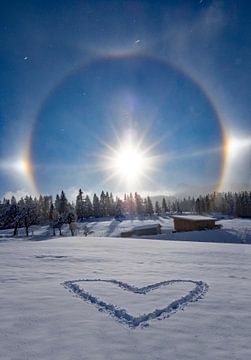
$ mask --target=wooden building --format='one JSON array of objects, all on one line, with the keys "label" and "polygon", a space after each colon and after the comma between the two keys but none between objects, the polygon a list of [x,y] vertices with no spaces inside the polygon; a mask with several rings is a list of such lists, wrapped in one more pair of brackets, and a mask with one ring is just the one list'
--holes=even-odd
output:
[{"label": "wooden building", "polygon": [[150,224],[148,225],[138,226],[133,228],[132,230],[124,232],[121,233],[121,237],[130,237],[134,235],[139,236],[150,235],[154,235],[161,234],[161,225],[159,224]]},{"label": "wooden building", "polygon": [[175,216],[173,217],[174,223],[174,227],[176,232],[188,231],[201,230],[219,228],[220,226],[215,224],[216,219],[211,217],[195,215],[189,215],[185,216]]}]

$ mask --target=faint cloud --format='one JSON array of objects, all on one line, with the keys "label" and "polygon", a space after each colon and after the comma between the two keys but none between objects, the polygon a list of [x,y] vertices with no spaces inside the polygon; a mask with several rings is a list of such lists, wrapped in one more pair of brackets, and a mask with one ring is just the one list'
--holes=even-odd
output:
[{"label": "faint cloud", "polygon": [[215,42],[222,32],[228,22],[228,17],[221,2],[216,1],[206,8],[205,6],[201,7],[202,11],[196,12],[196,16],[186,7],[180,8],[173,14],[169,12],[165,19],[166,29],[164,36],[164,41],[166,41],[167,49],[171,50],[171,55],[176,61],[178,56],[178,58],[183,61],[190,57],[191,53],[199,56],[198,51],[206,50],[211,42]]},{"label": "faint cloud", "polygon": [[195,25],[194,29],[199,32],[201,30],[203,31],[204,35],[206,35],[209,37],[217,35],[226,25],[228,21],[228,19],[226,13],[223,8],[221,3],[219,2],[214,2],[207,10],[204,15],[200,16],[197,21],[194,25]]},{"label": "faint cloud", "polygon": [[[68,188],[64,191],[69,202],[71,202],[75,203],[77,195],[78,195],[80,187],[77,187],[73,186]],[[86,191],[85,190],[84,188],[81,188],[84,196],[87,195],[91,198],[92,198],[94,192],[90,190]]]},{"label": "faint cloud", "polygon": [[[141,191],[131,192],[134,197],[135,193],[139,194],[143,199],[147,197],[147,196],[152,197],[160,197],[167,196],[165,197],[172,196],[174,194],[172,190],[163,190],[159,189],[161,190],[151,191]],[[126,191],[124,192],[117,192],[113,194],[115,199],[115,197],[117,197],[123,200],[125,194],[129,196],[130,192]]]},{"label": "faint cloud", "polygon": [[13,192],[11,191],[6,192],[3,196],[3,198],[7,199],[11,199],[13,195],[16,199],[17,200],[21,200],[19,199],[23,198],[27,196],[29,196],[33,195],[26,190],[24,189],[20,189],[18,190]]}]

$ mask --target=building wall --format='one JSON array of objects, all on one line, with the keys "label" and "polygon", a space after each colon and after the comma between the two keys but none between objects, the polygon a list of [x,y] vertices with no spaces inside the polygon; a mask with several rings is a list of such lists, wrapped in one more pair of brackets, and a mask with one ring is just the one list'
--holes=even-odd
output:
[{"label": "building wall", "polygon": [[159,226],[155,226],[151,228],[147,228],[143,229],[135,230],[132,232],[136,235],[140,235],[138,236],[145,235],[156,235],[161,233],[161,229],[160,224]]},{"label": "building wall", "polygon": [[180,231],[191,231],[195,230],[212,229],[215,227],[215,220],[192,220],[180,219],[174,218],[174,227],[177,232]]},{"label": "building wall", "polygon": [[133,235],[133,231],[125,231],[127,232],[122,232],[121,235],[121,237],[131,237]]}]

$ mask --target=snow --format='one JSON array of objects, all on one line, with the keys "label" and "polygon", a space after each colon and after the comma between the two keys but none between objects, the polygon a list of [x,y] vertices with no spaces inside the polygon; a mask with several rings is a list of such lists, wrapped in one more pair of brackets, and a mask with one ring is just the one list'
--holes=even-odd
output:
[{"label": "snow", "polygon": [[156,224],[150,224],[138,226],[133,227],[132,230],[141,230],[148,229],[157,228],[160,224],[158,223]]},{"label": "snow", "polygon": [[[251,328],[250,302],[251,294],[251,245],[171,241],[162,241],[147,239],[137,239],[115,238],[99,236],[50,238],[45,234],[48,228],[34,228],[34,237],[15,239],[8,237],[8,231],[1,232],[0,271],[1,294],[0,299],[0,359],[9,360],[29,359],[44,360],[51,359],[70,360],[86,359],[97,360],[154,360],[208,359],[248,360],[251,354],[250,334]],[[112,221],[89,223],[96,235],[118,231],[117,226],[130,227],[141,220],[126,220],[127,224],[115,225]],[[250,232],[250,220],[233,219],[228,221],[222,220],[227,232],[234,237],[245,236],[241,232],[244,228]],[[207,233],[219,234],[217,230],[198,232],[203,240]],[[167,219],[160,219],[167,229],[171,229],[171,222]]]},{"label": "snow", "polygon": [[[251,244],[251,219],[242,219],[238,218],[234,219],[224,219],[216,222],[217,224],[221,224],[223,228],[219,229],[173,233],[174,229],[174,223],[171,217],[153,216],[151,217],[129,217],[122,221],[118,221],[113,218],[90,219],[88,222],[77,223],[76,236],[85,237],[85,226],[92,233],[87,236],[98,237],[120,237],[122,232],[126,232],[138,227],[151,227],[160,224],[161,226],[161,234],[157,235],[144,235],[144,238],[150,239],[169,240],[209,242],[236,243],[247,243]],[[48,239],[52,234],[52,230],[47,226],[32,226],[30,229],[30,234],[34,240],[39,240]],[[0,242],[7,238],[12,237],[13,229],[7,230],[0,230]],[[62,230],[65,237],[71,235],[68,225],[64,225]],[[23,236],[25,236],[25,229],[19,229],[19,234],[21,241]]]},{"label": "snow", "polygon": [[197,221],[204,220],[218,220],[215,218],[206,216],[196,215],[176,215],[174,216],[173,217],[173,218],[182,219],[193,221],[199,220]]},{"label": "snow", "polygon": [[[75,294],[82,299],[92,304],[95,304],[99,310],[104,311],[111,315],[130,327],[135,328],[139,326],[139,325],[148,326],[148,321],[154,319],[163,319],[168,317],[172,314],[176,313],[179,309],[183,309],[188,303],[196,301],[204,295],[208,289],[208,285],[202,281],[184,280],[172,280],[164,281],[139,288],[117,280],[87,279],[82,279],[63,282],[64,287],[69,289],[74,294]],[[175,284],[195,284],[196,286],[185,295],[173,300],[172,302],[160,309],[158,308],[151,312],[141,314],[137,316],[129,314],[126,309],[117,306],[110,303],[107,303],[92,295],[86,291],[86,283],[109,283],[114,284],[124,290],[137,294],[145,295],[149,292],[157,289]],[[76,283],[84,283],[85,290],[83,289]],[[142,304],[140,303],[140,308],[142,312]],[[163,299],[163,294],[158,296]],[[103,296],[108,294],[106,292]],[[165,301],[167,301],[166,296],[165,297]]]},{"label": "snow", "polygon": [[251,244],[251,219],[229,219],[225,220],[221,220],[216,223],[222,225],[221,229],[206,230],[200,231],[193,231],[172,233],[173,229],[164,222],[161,229],[162,233],[158,235],[152,236],[145,236],[145,238],[149,238],[163,240],[196,241],[201,242],[224,243],[238,243]]}]

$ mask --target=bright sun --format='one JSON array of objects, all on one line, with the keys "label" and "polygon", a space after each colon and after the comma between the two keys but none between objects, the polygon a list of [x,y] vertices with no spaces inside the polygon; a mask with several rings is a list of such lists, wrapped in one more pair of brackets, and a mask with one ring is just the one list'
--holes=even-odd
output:
[{"label": "bright sun", "polygon": [[147,169],[147,159],[141,151],[129,144],[122,147],[116,154],[112,161],[115,172],[121,177],[131,181],[138,179]]},{"label": "bright sun", "polygon": [[119,136],[115,131],[115,135],[117,138],[117,142],[116,146],[104,143],[109,152],[101,154],[100,162],[97,167],[105,171],[107,175],[104,180],[104,183],[112,181],[117,188],[128,192],[141,191],[146,184],[153,183],[152,177],[152,173],[158,171],[157,167],[160,161],[160,156],[155,154],[152,152],[156,144],[146,145],[143,137],[136,136],[130,129],[123,137]]}]

